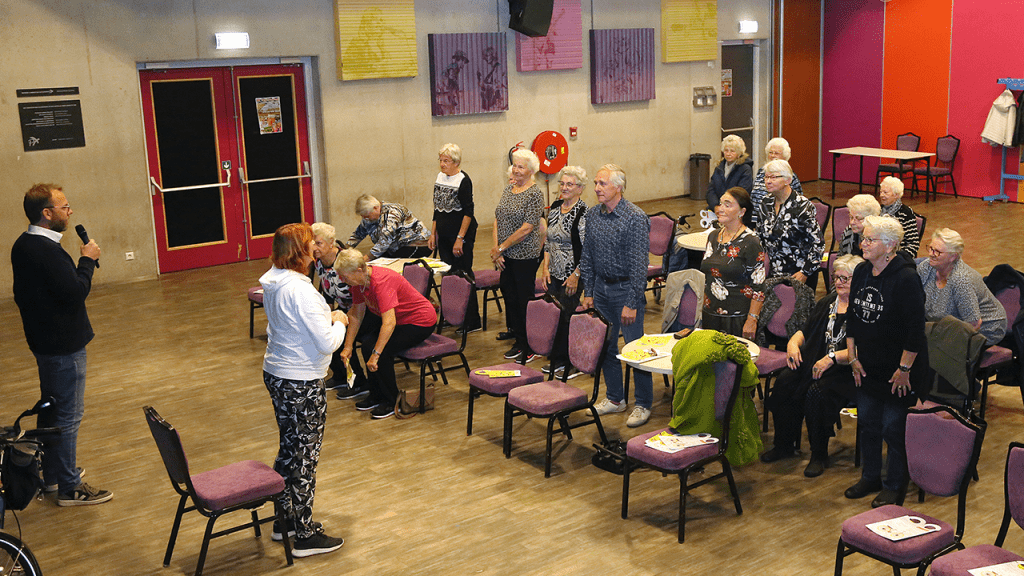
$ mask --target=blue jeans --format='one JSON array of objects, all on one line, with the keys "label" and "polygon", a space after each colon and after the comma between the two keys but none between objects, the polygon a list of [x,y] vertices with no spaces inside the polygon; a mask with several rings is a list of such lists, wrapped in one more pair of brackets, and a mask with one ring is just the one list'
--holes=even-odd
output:
[{"label": "blue jeans", "polygon": [[[610,322],[609,338],[606,345],[606,353],[603,365],[603,373],[606,384],[606,395],[609,400],[617,403],[624,400],[622,367],[621,362],[616,356],[618,352],[618,339],[620,330],[626,344],[643,336],[645,307],[641,306],[637,310],[634,322],[629,325],[621,325],[621,314],[630,292],[628,282],[608,284],[598,278],[595,283],[594,297],[594,307]],[[651,408],[653,401],[653,389],[651,373],[634,369],[635,381],[635,393],[636,405],[647,409]]]},{"label": "blue jeans", "polygon": [[[876,483],[881,477],[882,463],[882,441],[885,440],[887,447],[887,474],[882,486],[889,490],[900,491],[905,489],[907,482],[907,467],[905,441],[905,430],[907,410],[901,400],[894,396],[890,399],[882,399],[869,393],[864,392],[863,388],[857,388],[858,421],[863,465],[862,479]],[[872,385],[868,381],[861,386]]]},{"label": "blue jeans", "polygon": [[59,493],[64,494],[71,492],[82,481],[76,463],[77,435],[84,412],[84,400],[86,373],[86,352],[84,348],[69,355],[35,355],[39,373],[41,398],[53,397],[53,405],[39,414],[37,421],[38,427],[58,427],[61,431],[60,435],[46,443],[42,459],[44,479],[47,485],[57,484]]}]

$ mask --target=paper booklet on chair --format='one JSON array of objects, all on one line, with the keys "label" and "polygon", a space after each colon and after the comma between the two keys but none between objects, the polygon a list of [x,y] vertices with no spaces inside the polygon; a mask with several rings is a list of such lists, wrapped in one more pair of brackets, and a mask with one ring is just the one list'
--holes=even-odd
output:
[{"label": "paper booklet on chair", "polygon": [[1024,561],[1017,560],[1000,564],[968,570],[969,574],[973,576],[1021,576],[1024,572]]},{"label": "paper booklet on chair", "polygon": [[645,442],[646,446],[656,450],[668,453],[673,453],[678,452],[687,448],[717,443],[720,440],[708,433],[703,433],[688,435],[678,435],[668,431],[665,431],[649,438]]},{"label": "paper booklet on chair", "polygon": [[476,374],[486,376],[490,378],[502,378],[517,377],[521,376],[521,370],[493,370],[481,369],[475,371]]},{"label": "paper booklet on chair", "polygon": [[925,522],[922,518],[906,515],[866,525],[869,530],[883,537],[892,541],[899,541],[918,536],[938,531],[942,528],[938,525]]}]

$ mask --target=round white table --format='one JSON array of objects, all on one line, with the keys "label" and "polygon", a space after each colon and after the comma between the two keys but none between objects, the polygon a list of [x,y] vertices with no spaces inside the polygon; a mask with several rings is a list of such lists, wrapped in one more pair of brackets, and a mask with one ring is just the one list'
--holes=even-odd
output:
[{"label": "round white table", "polygon": [[[645,336],[627,344],[620,350],[620,356],[644,348],[653,349],[664,356],[655,358],[651,360],[635,362],[621,358],[631,368],[653,373],[667,375],[672,374],[672,361],[671,356],[672,350],[679,340],[675,339],[672,334],[655,334]],[[736,338],[746,346],[751,355],[752,360],[756,360],[760,351],[759,346],[753,342],[744,338],[738,337]]]},{"label": "round white table", "polygon": [[[381,257],[368,262],[369,265],[385,267],[400,274],[402,274],[405,265],[420,259],[410,258],[395,258]],[[430,267],[435,274],[442,274],[446,273],[452,269],[450,265],[436,258],[422,258]]]},{"label": "round white table", "polygon": [[708,239],[712,229],[708,229],[703,231],[682,235],[677,238],[677,244],[681,247],[689,250],[693,250],[703,252],[706,250],[708,243]]}]

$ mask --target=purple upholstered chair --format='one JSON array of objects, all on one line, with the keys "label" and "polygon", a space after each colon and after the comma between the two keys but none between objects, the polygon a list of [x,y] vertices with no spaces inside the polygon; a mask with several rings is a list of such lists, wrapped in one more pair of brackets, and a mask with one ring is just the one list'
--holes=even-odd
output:
[{"label": "purple upholstered chair", "polygon": [[477,289],[482,291],[483,302],[482,321],[482,327],[485,332],[487,329],[487,302],[495,302],[499,312],[502,312],[500,289],[500,274],[497,270],[491,269],[484,269],[482,270],[474,270],[474,275]]},{"label": "purple upholstered chair", "polygon": [[[592,424],[596,425],[603,445],[607,445],[607,439],[599,416],[593,406],[599,392],[601,368],[604,357],[609,328],[608,322],[593,308],[575,314],[570,318],[569,335],[569,357],[571,364],[581,372],[594,376],[594,384],[590,392],[567,383],[568,370],[563,372],[562,380],[551,380],[514,388],[508,394],[505,405],[504,420],[504,452],[507,459],[511,456],[512,431],[513,416],[520,415],[548,419],[546,439],[545,466],[545,477],[551,476],[552,442],[554,433],[564,433],[570,441],[572,429]],[[570,425],[568,417],[574,412],[588,410],[593,417]],[[559,427],[555,430],[554,425],[557,420]]]},{"label": "purple upholstered chair", "polygon": [[[689,490],[714,480],[727,478],[737,514],[743,513],[730,465],[725,455],[727,447],[734,405],[739,394],[742,371],[733,361],[714,363],[715,378],[715,417],[721,424],[722,432],[718,443],[688,448],[671,454],[648,447],[644,443],[650,438],[670,429],[666,428],[634,437],[627,442],[623,479],[621,517],[626,520],[628,513],[628,500],[631,469],[645,467],[667,474],[679,475],[680,487],[678,527],[678,542],[683,544],[685,533],[685,505]],[[722,465],[722,472],[713,476],[703,477],[698,482],[688,483],[688,474],[717,461]]]},{"label": "purple upholstered chair", "polygon": [[[781,304],[767,323],[765,329],[778,343],[775,349],[763,345],[760,349],[760,354],[755,362],[760,377],[764,378],[763,393],[759,384],[758,391],[763,401],[771,393],[771,381],[787,364],[786,343],[788,339],[786,331],[786,324],[795,311],[796,295],[795,291],[792,287],[785,284],[779,283],[772,288]],[[763,431],[768,431],[768,409],[763,409]]]},{"label": "purple upholstered chair", "polygon": [[[910,479],[924,491],[941,496],[959,496],[956,526],[899,505],[886,505],[857,515],[843,522],[837,549],[835,575],[841,575],[845,556],[858,552],[890,565],[897,574],[903,568],[918,568],[918,576],[923,576],[929,565],[939,556],[964,547],[962,543],[965,521],[966,495],[979,458],[985,428],[984,423],[974,423],[949,407],[937,406],[922,411],[911,410],[906,419],[906,450]],[[926,522],[940,526],[938,531],[894,542],[872,532],[867,525],[908,515],[921,518]]]},{"label": "purple upholstered chair", "polygon": [[[913,175],[915,161],[901,160],[894,164],[879,164],[876,173],[876,187],[883,173],[891,174],[901,179],[907,174]],[[896,149],[902,151],[918,151],[920,144],[920,137],[910,132],[897,136],[897,142]]]},{"label": "purple upholstered chair", "polygon": [[[526,356],[521,354],[518,361],[491,366],[474,371],[469,376],[470,391],[468,404],[467,435],[472,435],[474,400],[484,395],[496,397],[507,397],[511,389],[543,381],[545,375],[540,371],[525,366]],[[561,309],[558,304],[549,297],[530,301],[527,306],[527,337],[531,350],[544,356],[549,355],[556,336]],[[520,377],[494,378],[478,373],[487,370],[520,370]]]},{"label": "purple upholstered chair", "polygon": [[255,309],[259,308],[263,308],[263,300],[264,294],[262,286],[257,286],[248,289],[248,298],[250,306],[250,338],[254,338],[254,319]]},{"label": "purple upholstered chair", "polygon": [[[926,201],[929,190],[937,197],[937,186],[940,180],[944,178],[948,179],[952,186],[955,198],[957,193],[953,172],[954,166],[960,143],[959,139],[951,135],[938,138],[936,148],[936,165],[929,167],[920,167],[914,168],[914,188],[917,188],[916,184],[918,175],[926,178]],[[939,167],[939,162],[945,165]]]},{"label": "purple upholstered chair", "polygon": [[[675,230],[675,219],[663,211],[649,216],[650,223],[649,242],[650,253],[659,257],[664,256],[671,248],[671,244],[674,238]],[[661,264],[649,264],[647,270],[647,280],[649,284],[645,291],[655,290],[656,299],[660,297],[660,290],[665,281],[666,275],[664,268]]]},{"label": "purple upholstered chair", "polygon": [[1005,499],[1003,519],[994,545],[982,545],[974,546],[939,557],[932,563],[930,574],[934,576],[970,576],[969,570],[1015,561],[1024,561],[1024,557],[1015,554],[1002,548],[1012,518],[1020,528],[1024,528],[1024,443],[1013,442],[1009,444],[1004,481],[1004,489]]},{"label": "purple upholstered chair", "polygon": [[[275,506],[276,514],[262,519],[258,518],[258,510],[266,503],[276,503],[286,487],[283,477],[264,463],[252,460],[241,461],[195,475],[190,473],[186,456],[178,432],[151,407],[145,405],[144,410],[150,430],[158,448],[175,491],[180,495],[180,499],[163,563],[164,567],[169,566],[183,513],[194,510],[208,518],[195,575],[201,576],[210,539],[252,527],[257,538],[261,536],[260,524],[276,521],[282,526],[286,526],[286,518],[280,506]],[[213,534],[214,522],[224,514],[242,510],[250,511],[251,522]],[[290,540],[286,529],[282,533],[287,565],[293,564]],[[185,506],[191,498],[192,506]]]},{"label": "purple upholstered chair", "polygon": [[421,294],[428,298],[433,280],[433,272],[426,260],[418,259],[411,262],[406,263],[403,268],[403,275],[408,282]]},{"label": "purple upholstered chair", "polygon": [[[1012,365],[1014,361],[1013,352],[1010,348],[998,345],[993,345],[983,350],[976,376],[980,389],[980,400],[979,417],[984,418],[987,401],[988,382],[1001,369]],[[1013,286],[999,291],[995,296],[1004,307],[1008,323],[1008,335],[1012,339],[1013,325],[1020,311],[1020,286]],[[1024,396],[1024,388],[1022,388],[1022,396]]]},{"label": "purple upholstered chair", "polygon": [[[424,401],[427,375],[435,377],[440,374],[445,385],[448,385],[446,372],[460,368],[464,369],[468,377],[470,370],[464,352],[467,339],[467,331],[461,331],[461,343],[440,334],[432,333],[421,343],[397,354],[396,358],[407,361],[411,360],[420,362],[420,381],[419,412],[423,413],[425,409]],[[473,288],[472,283],[462,272],[455,272],[442,278],[441,295],[441,315],[452,325],[458,327],[463,325]],[[462,362],[445,367],[443,359],[457,355]]]},{"label": "purple upholstered chair", "polygon": [[[833,207],[822,199],[815,197],[810,200],[816,211],[815,215],[819,230],[819,235],[823,241],[826,229],[833,213]],[[820,264],[818,272],[824,272],[824,268]],[[840,230],[840,238],[842,231]],[[825,283],[828,284],[828,279]]]}]

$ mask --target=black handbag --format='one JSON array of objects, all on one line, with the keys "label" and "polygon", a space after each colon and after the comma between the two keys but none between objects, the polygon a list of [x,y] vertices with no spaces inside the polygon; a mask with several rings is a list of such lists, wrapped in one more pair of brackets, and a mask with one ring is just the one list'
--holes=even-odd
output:
[{"label": "black handbag", "polygon": [[37,445],[31,442],[12,443],[4,447],[0,467],[0,483],[2,483],[2,495],[7,509],[19,511],[24,510],[39,493],[44,486],[40,473],[41,469],[41,462],[40,451]]},{"label": "black handbag", "polygon": [[622,475],[626,456],[626,444],[620,440],[610,440],[607,445],[593,444],[597,451],[592,458],[592,464],[601,469],[618,475]]}]

